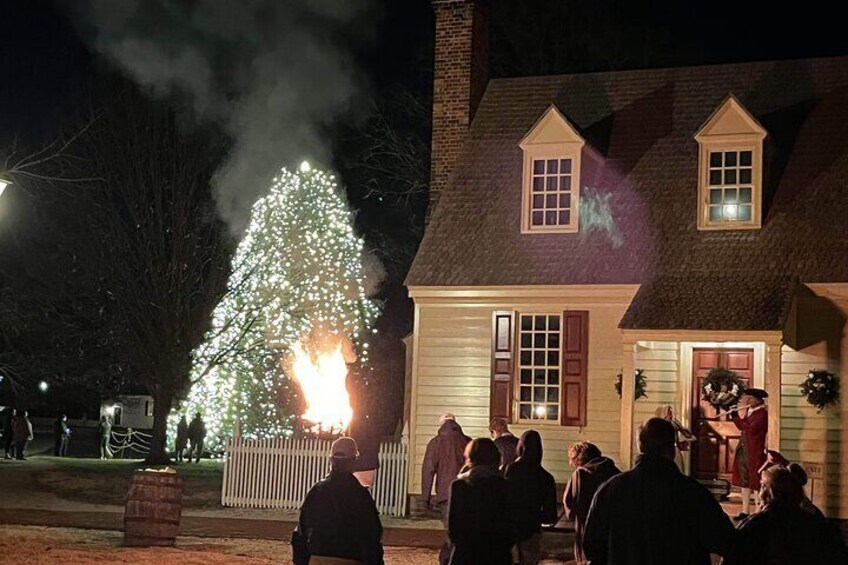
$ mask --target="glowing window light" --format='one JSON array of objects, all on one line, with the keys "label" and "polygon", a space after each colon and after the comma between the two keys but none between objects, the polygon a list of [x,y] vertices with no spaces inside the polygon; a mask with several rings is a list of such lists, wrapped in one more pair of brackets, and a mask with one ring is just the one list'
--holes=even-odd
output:
[{"label": "glowing window light", "polygon": [[725,204],[723,207],[723,214],[725,219],[732,220],[736,220],[738,215],[738,206],[734,204]]}]

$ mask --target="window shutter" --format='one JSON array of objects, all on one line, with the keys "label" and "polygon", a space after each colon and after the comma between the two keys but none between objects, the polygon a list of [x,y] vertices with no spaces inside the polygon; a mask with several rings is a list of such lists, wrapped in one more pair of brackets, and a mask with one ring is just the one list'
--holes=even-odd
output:
[{"label": "window shutter", "polygon": [[515,313],[510,311],[495,311],[493,315],[491,382],[490,401],[490,418],[499,417],[509,420],[510,416],[512,400],[512,381],[514,357],[514,325]]},{"label": "window shutter", "polygon": [[588,343],[588,311],[563,311],[562,381],[562,392],[561,425],[566,426],[585,426],[586,422]]}]

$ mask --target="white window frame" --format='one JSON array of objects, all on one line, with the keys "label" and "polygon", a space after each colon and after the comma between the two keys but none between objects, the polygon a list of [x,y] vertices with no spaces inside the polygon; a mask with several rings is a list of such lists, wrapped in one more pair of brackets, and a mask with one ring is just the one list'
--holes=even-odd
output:
[{"label": "white window frame", "polygon": [[[699,230],[743,230],[760,229],[762,224],[763,198],[763,150],[766,131],[731,93],[700,129],[695,138],[699,145],[698,188],[698,219],[697,226]],[[752,212],[750,220],[727,220],[711,221],[709,215],[710,204],[709,200],[710,194],[709,172],[710,168],[710,152],[752,151]],[[736,116],[734,123],[738,131],[728,131],[726,127],[716,127],[716,123],[729,113]]]},{"label": "white window frame", "polygon": [[[563,384],[562,365],[564,326],[562,312],[528,311],[524,312],[516,312],[516,332],[515,349],[516,353],[514,387],[514,413],[513,422],[519,424],[561,427],[562,415],[562,388]],[[556,419],[533,419],[521,418],[521,405],[527,401],[521,401],[521,377],[522,363],[521,359],[522,347],[521,339],[522,329],[522,316],[532,316],[534,320],[538,316],[555,317],[559,319],[559,337],[557,345],[558,357],[558,363],[556,367],[559,373],[559,385],[548,385],[546,379],[545,390],[546,394],[548,386],[556,386],[558,391],[556,404],[558,408]],[[546,400],[542,402],[545,406],[555,404]],[[535,386],[531,381],[531,396]],[[545,366],[546,370],[554,366]],[[547,355],[548,348],[546,344],[545,350]],[[531,400],[532,405],[537,401]],[[530,367],[535,367],[532,362]]]},{"label": "white window frame", "polygon": [[[551,147],[532,147],[524,150],[524,160],[522,222],[522,233],[574,233],[578,231],[579,223],[579,213],[581,149],[564,144]],[[535,160],[549,160],[552,159],[571,159],[570,214],[570,222],[565,224],[534,226],[532,222],[533,172],[533,164]]]},{"label": "white window frame", "polygon": [[[699,198],[699,230],[727,230],[760,229],[762,221],[762,141],[730,140],[702,142],[700,151]],[[710,163],[710,154],[714,152],[725,153],[731,151],[737,152],[752,151],[752,181],[750,185],[752,189],[752,212],[750,220],[722,220],[716,221],[710,220],[710,190],[711,186],[709,181]]]},{"label": "white window frame", "polygon": [[[551,105],[542,115],[519,144],[523,152],[521,234],[560,233],[577,233],[579,228],[579,218],[582,157],[585,141],[556,107]],[[536,226],[532,225],[532,199],[533,161],[540,159],[570,159],[572,164],[570,195],[570,222],[566,225]]]}]

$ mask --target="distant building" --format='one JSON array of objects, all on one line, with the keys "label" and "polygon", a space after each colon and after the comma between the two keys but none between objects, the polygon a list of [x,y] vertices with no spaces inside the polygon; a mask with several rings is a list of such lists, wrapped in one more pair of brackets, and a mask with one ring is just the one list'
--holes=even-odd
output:
[{"label": "distant building", "polygon": [[116,395],[116,397],[102,401],[100,411],[100,416],[106,415],[110,417],[114,426],[123,427],[130,427],[136,430],[153,429],[153,397],[149,395],[137,394]]},{"label": "distant building", "polygon": [[[700,478],[728,477],[740,433],[701,402],[701,379],[710,368],[726,367],[769,394],[769,447],[818,471],[812,498],[831,517],[848,518],[848,401],[819,412],[798,391],[809,370],[820,368],[848,375],[848,57],[486,80],[486,5],[469,0],[433,0],[436,16],[431,202],[428,226],[406,282],[415,307],[410,404],[410,490],[418,496],[425,443],[436,433],[440,413],[452,412],[469,436],[486,436],[490,417],[507,418],[516,434],[535,427],[545,439],[545,464],[561,483],[569,476],[567,452],[570,442],[590,440],[627,469],[635,459],[638,426],[667,403],[699,439],[687,457],[689,473]],[[622,399],[615,392],[616,374],[632,375],[636,367],[645,370],[648,397],[634,403],[633,386],[626,380]]]}]

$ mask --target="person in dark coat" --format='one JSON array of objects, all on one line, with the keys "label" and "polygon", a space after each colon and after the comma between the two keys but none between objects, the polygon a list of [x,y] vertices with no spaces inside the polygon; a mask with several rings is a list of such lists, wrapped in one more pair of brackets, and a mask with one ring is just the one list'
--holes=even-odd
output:
[{"label": "person in dark coat", "polygon": [[4,411],[3,431],[4,447],[5,459],[13,459],[15,455],[14,451],[13,422],[17,414],[17,410],[13,408]]},{"label": "person in dark coat", "polygon": [[183,462],[184,458],[184,454],[188,445],[188,423],[185,414],[183,414],[176,427],[175,450],[175,457],[178,462]]},{"label": "person in dark coat", "polygon": [[[741,432],[741,437],[734,456],[733,469],[731,483],[741,489],[742,511],[736,518],[741,520],[750,514],[750,506],[751,492],[755,493],[759,505],[760,469],[766,462],[766,442],[768,431],[768,417],[765,400],[768,396],[765,390],[754,388],[747,388],[740,399],[740,406],[738,410],[729,413],[730,419]],[[741,412],[745,417],[740,417]]]},{"label": "person in dark coat", "polygon": [[197,412],[195,416],[190,423],[188,427],[188,439],[190,444],[188,459],[190,463],[193,455],[195,458],[195,463],[199,463],[203,452],[206,433],[206,428],[200,412]]},{"label": "person in dark coat", "polygon": [[764,507],[762,511],[747,518],[739,524],[739,539],[733,551],[724,561],[724,565],[793,565],[802,563],[806,565],[843,565],[848,562],[848,553],[838,533],[822,518],[801,509],[803,493],[801,485],[786,467],[775,465],[763,472],[761,487],[761,495]]},{"label": "person in dark coat", "polygon": [[382,528],[374,500],[369,493],[352,474],[358,454],[356,442],[351,438],[344,437],[335,441],[331,448],[331,473],[310,490],[301,508],[298,529],[292,541],[295,565],[319,565],[323,563],[338,565],[349,563],[353,565],[383,565]]},{"label": "person in dark coat", "polygon": [[493,441],[487,438],[478,438],[468,443],[467,454],[468,471],[460,475],[451,485],[448,518],[448,534],[453,547],[448,565],[511,565],[513,539],[512,516],[510,503],[511,499],[506,481],[499,471],[500,453]]},{"label": "person in dark coat", "polygon": [[349,435],[355,439],[360,452],[354,471],[354,475],[364,487],[369,488],[373,486],[379,464],[380,434],[373,418],[368,415],[353,419],[349,428]]},{"label": "person in dark coat", "polygon": [[496,417],[491,420],[489,427],[490,434],[501,455],[500,469],[505,472],[506,467],[514,462],[517,456],[517,448],[519,441],[508,429],[508,425],[505,419]]},{"label": "person in dark coat", "polygon": [[67,456],[71,431],[67,423],[67,416],[63,414],[54,421],[54,456],[65,457]]},{"label": "person in dark coat", "polygon": [[25,453],[27,443],[33,439],[33,430],[32,425],[28,417],[28,411],[21,411],[13,419],[13,434],[15,457],[18,460],[26,460]]},{"label": "person in dark coat", "polygon": [[[445,413],[440,420],[440,425],[437,435],[428,442],[422,468],[422,504],[428,508],[432,508],[432,491],[435,477],[435,506],[440,511],[443,523],[447,526],[448,501],[450,496],[450,486],[462,469],[465,461],[465,450],[470,440],[462,431],[453,414]],[[451,550],[450,540],[447,536],[440,551],[439,560],[441,565],[447,564]]]},{"label": "person in dark coat", "polygon": [[601,485],[592,502],[584,531],[583,544],[585,555],[593,565],[710,565],[712,553],[726,557],[734,544],[736,533],[730,520],[711,493],[694,479],[683,475],[674,462],[676,431],[671,423],[661,418],[650,418],[642,428],[639,435],[641,455],[634,468],[613,477]]},{"label": "person in dark coat", "polygon": [[577,565],[587,565],[588,561],[583,550],[583,538],[586,521],[593,498],[598,489],[605,481],[621,472],[610,458],[604,457],[598,447],[588,441],[573,444],[569,450],[569,462],[575,469],[565,488],[563,496],[563,505],[567,518],[574,522],[575,531],[574,546],[574,555]]},{"label": "person in dark coat", "polygon": [[505,475],[512,502],[510,513],[513,523],[514,538],[517,545],[520,565],[537,565],[541,558],[541,524],[554,524],[557,520],[557,500],[555,480],[541,465],[543,452],[541,436],[534,430],[529,430],[523,433],[517,447],[517,460],[506,468]]},{"label": "person in dark coat", "polygon": [[110,444],[112,424],[108,416],[102,414],[98,427],[99,436],[100,458],[102,460],[111,459],[113,455],[110,448]]}]

